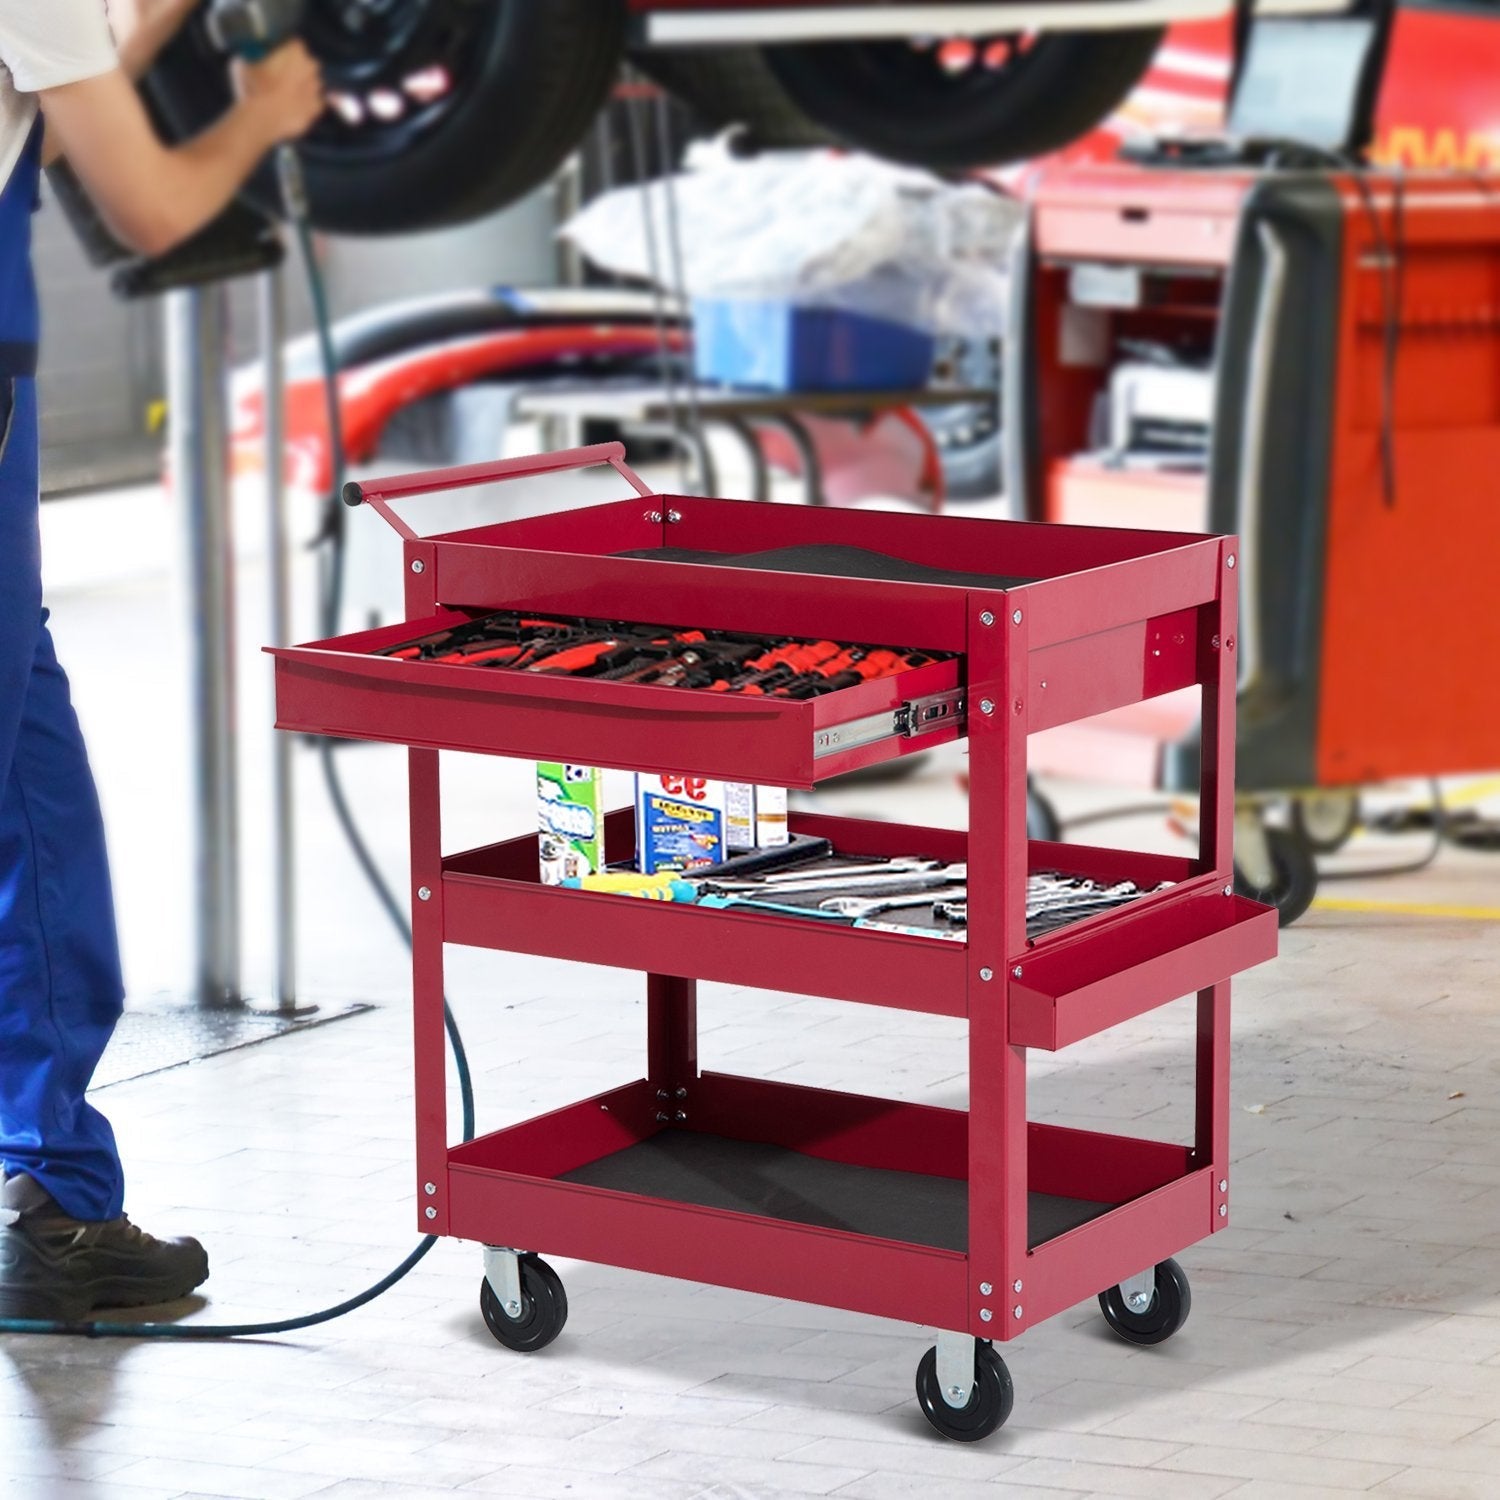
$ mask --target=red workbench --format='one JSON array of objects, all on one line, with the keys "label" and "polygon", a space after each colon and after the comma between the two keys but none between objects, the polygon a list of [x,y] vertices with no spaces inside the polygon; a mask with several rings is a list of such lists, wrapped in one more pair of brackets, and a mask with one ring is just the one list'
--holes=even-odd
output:
[{"label": "red workbench", "polygon": [[[1236,557],[1230,538],[801,508],[654,494],[624,466],[619,444],[356,486],[405,538],[408,619],[389,627],[275,652],[280,728],[410,745],[418,1196],[421,1229],[490,1245],[481,1297],[491,1330],[512,1348],[538,1348],[560,1329],[567,1305],[555,1272],[517,1246],[923,1323],[944,1331],[918,1370],[918,1394],[933,1425],[954,1438],[983,1437],[1010,1411],[1010,1379],[992,1346],[1097,1293],[1116,1332],[1141,1344],[1166,1338],[1187,1314],[1187,1287],[1171,1256],[1227,1223],[1229,977],[1275,952],[1275,913],[1232,894]],[[441,849],[439,750],[454,749],[629,769],[670,767],[730,780],[806,788],[839,773],[968,736],[972,772],[968,833],[794,816],[793,829],[824,834],[849,854],[923,853],[970,866],[968,941],[947,941],[542,886],[534,835],[448,855]],[[444,944],[519,951],[648,972],[645,1076],[550,1115],[451,1145],[444,1075]],[[744,697],[371,656],[397,642],[500,608],[957,652],[954,658],[807,701]],[[969,1019],[971,1107],[962,1112],[699,1071],[694,1016],[699,978]],[[1203,694],[1202,848],[1195,859],[1026,841],[1026,752],[1029,733],[1196,684]],[[1190,993],[1198,1002],[1196,1126],[1192,1141],[1164,1143],[1028,1122],[1027,1049],[1057,1050]],[[392,498],[609,461],[639,493],[618,503],[422,539],[387,507]],[[1024,905],[1028,869],[1171,887],[1030,941]],[[747,552],[864,548],[866,577],[731,566]],[[631,854],[630,813],[610,820],[611,860]],[[675,974],[650,973],[662,954],[690,955]]]}]

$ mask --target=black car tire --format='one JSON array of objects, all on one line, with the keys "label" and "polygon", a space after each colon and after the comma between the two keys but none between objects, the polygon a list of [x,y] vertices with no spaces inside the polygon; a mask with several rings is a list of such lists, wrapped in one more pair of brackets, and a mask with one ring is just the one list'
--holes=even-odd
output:
[{"label": "black car tire", "polygon": [[[408,128],[372,126],[366,138],[326,117],[300,147],[314,227],[336,233],[381,234],[441,227],[473,219],[511,203],[547,180],[577,144],[608,95],[624,49],[625,0],[488,0],[465,43],[461,75],[439,110],[414,110]],[[145,80],[148,94],[173,137],[186,139],[217,119],[231,102],[228,71],[211,46],[200,18],[193,20],[166,50]],[[277,213],[281,203],[271,169],[259,171],[247,191],[255,204]],[[324,56],[332,87],[338,87],[337,67]],[[317,32],[310,22],[307,36],[316,56],[319,51]]]},{"label": "black car tire", "polygon": [[678,48],[643,51],[632,58],[641,71],[686,104],[705,125],[717,131],[740,125],[746,130],[745,144],[752,149],[814,148],[834,143],[835,137],[816,122],[790,98],[756,47]]},{"label": "black car tire", "polygon": [[1163,33],[1160,28],[1048,33],[1034,37],[1001,67],[948,77],[936,66],[921,67],[915,49],[903,42],[847,42],[788,45],[764,49],[768,65],[791,99],[810,116],[850,144],[887,159],[940,170],[962,170],[1043,155],[1090,131],[1123,100],[1147,69]]}]

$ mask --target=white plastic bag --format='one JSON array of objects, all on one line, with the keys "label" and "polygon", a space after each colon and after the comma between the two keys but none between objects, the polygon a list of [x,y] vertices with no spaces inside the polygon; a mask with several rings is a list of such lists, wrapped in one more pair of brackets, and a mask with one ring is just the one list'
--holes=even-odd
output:
[{"label": "white plastic bag", "polygon": [[693,150],[686,169],[671,182],[616,189],[588,205],[559,231],[600,268],[676,289],[674,230],[688,296],[786,300],[810,306],[837,307],[914,326],[936,335],[987,337],[1003,334],[1006,264],[1022,211],[1016,202],[977,184],[950,185],[922,171],[896,167],[867,156],[826,151],[768,153],[749,160],[734,160],[718,142]]}]

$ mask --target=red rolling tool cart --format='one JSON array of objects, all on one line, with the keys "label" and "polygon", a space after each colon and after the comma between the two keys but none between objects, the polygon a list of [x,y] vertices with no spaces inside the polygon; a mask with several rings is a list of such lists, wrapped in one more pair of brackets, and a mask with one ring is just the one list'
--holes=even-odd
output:
[{"label": "red rolling tool cart", "polygon": [[[550,1343],[567,1315],[562,1285],[537,1250],[927,1324],[941,1331],[916,1376],[921,1407],[940,1432],[969,1441],[997,1428],[1011,1409],[1011,1380],[993,1346],[1096,1293],[1115,1332],[1142,1345],[1168,1337],[1187,1315],[1188,1285],[1171,1256],[1227,1224],[1230,976],[1274,954],[1275,913],[1231,892],[1236,545],[1225,538],[801,508],[655,494],[626,467],[619,444],[354,486],[405,538],[407,621],[275,653],[281,728],[410,745],[419,1227],[487,1245],[481,1304],[497,1340],[522,1351]],[[627,769],[671,766],[728,780],[806,788],[842,772],[968,735],[972,791],[968,833],[795,815],[792,825],[858,857],[916,849],[969,868],[967,941],[871,931],[777,915],[652,902],[540,884],[536,834],[450,854],[441,848],[439,751],[447,748]],[[485,946],[647,972],[645,1076],[540,1118],[453,1146],[446,1116],[442,1006],[445,943]],[[943,655],[910,670],[799,702],[392,658],[372,653],[498,609],[879,643]],[[699,1071],[695,1020],[699,979],[968,1018],[972,1105],[964,1112]],[[1202,685],[1206,724],[1200,856],[1189,859],[1026,840],[1026,736],[1042,728],[1193,684]],[[1197,995],[1196,1130],[1187,1143],[1136,1139],[1028,1122],[1027,1050],[1057,1050],[1180,997]],[[608,461],[638,493],[618,503],[422,539],[387,506],[399,497]],[[1027,938],[1026,875],[1040,869],[1137,884],[1152,893],[1041,937]],[[629,811],[608,819],[611,859],[632,853]]]},{"label": "red rolling tool cart", "polygon": [[[1053,171],[1040,180],[1018,263],[1006,374],[1009,486],[1020,513],[1034,520],[1231,532],[1241,538],[1243,606],[1238,759],[1242,885],[1295,919],[1314,898],[1317,853],[1332,852],[1358,824],[1358,787],[1376,781],[1486,771],[1500,764],[1500,699],[1489,690],[1500,645],[1500,615],[1489,607],[1500,520],[1487,488],[1500,446],[1500,180],[1478,174],[1178,168],[1124,164]],[[1040,770],[1113,765],[1124,782],[1195,785],[1199,738],[1190,701],[1132,709],[1100,728],[1109,752],[1073,733],[1037,747]],[[1264,827],[1261,812],[1286,805],[1289,827]]]}]

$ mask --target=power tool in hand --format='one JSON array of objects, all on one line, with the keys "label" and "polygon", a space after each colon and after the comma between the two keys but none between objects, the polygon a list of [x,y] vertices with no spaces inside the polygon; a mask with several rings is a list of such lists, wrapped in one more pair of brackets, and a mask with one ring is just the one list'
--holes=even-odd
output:
[{"label": "power tool in hand", "polygon": [[[205,17],[209,39],[220,52],[257,64],[298,34],[305,16],[306,0],[210,0]],[[308,204],[301,163],[295,147],[289,143],[279,146],[274,160],[285,213],[295,219],[306,219]]]}]

